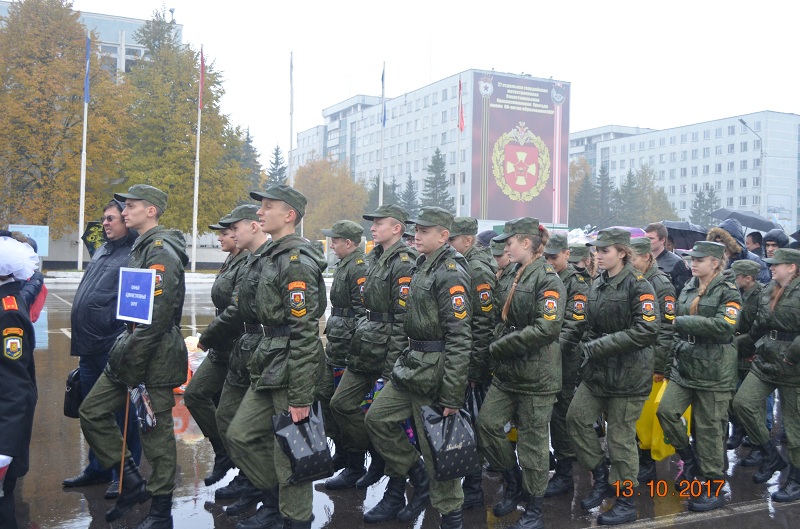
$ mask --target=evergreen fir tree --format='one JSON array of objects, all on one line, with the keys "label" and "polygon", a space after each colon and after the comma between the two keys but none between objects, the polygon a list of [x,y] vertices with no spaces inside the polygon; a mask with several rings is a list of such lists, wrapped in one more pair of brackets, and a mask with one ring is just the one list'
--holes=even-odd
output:
[{"label": "evergreen fir tree", "polygon": [[398,202],[401,207],[406,210],[410,217],[416,216],[419,208],[417,192],[415,184],[410,173],[408,173],[407,180]]},{"label": "evergreen fir tree", "polygon": [[454,213],[454,203],[448,189],[449,184],[446,173],[446,167],[445,158],[438,147],[437,148],[426,170],[429,176],[424,179],[424,186],[420,203],[421,207],[430,206],[439,207]]},{"label": "evergreen fir tree", "polygon": [[593,183],[591,174],[586,174],[582,180],[578,184],[579,187],[574,197],[574,205],[570,212],[570,226],[577,228],[585,228],[586,225],[593,226],[597,223],[600,216],[600,202],[598,194],[597,186]]},{"label": "evergreen fir tree", "polygon": [[267,173],[269,184],[287,184],[287,167],[280,148],[277,144],[274,150],[273,149],[270,165],[267,171]]}]

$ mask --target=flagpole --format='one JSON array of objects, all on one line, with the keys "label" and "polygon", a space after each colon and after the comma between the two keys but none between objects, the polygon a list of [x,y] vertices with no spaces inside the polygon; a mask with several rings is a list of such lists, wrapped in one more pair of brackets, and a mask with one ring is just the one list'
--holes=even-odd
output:
[{"label": "flagpole", "polygon": [[461,216],[461,185],[460,162],[460,144],[462,132],[462,91],[461,78],[459,73],[458,113],[457,136],[457,151],[456,155],[457,161],[456,184],[456,196],[455,200],[456,204],[456,216]]},{"label": "flagpole", "polygon": [[293,141],[293,52],[290,52],[290,107],[289,111],[290,117],[290,136],[288,161],[289,185],[293,186],[294,181],[292,157]]},{"label": "flagpole", "polygon": [[83,121],[80,185],[79,211],[78,230],[79,241],[78,245],[77,266],[77,270],[81,271],[83,267],[83,246],[80,242],[80,237],[83,230],[84,221],[86,177],[87,153],[87,135],[88,113],[89,91],[89,76],[91,40],[89,35],[86,36],[86,66],[85,71],[84,94]]},{"label": "flagpole", "polygon": [[382,90],[381,101],[382,105],[381,110],[381,136],[380,159],[381,163],[380,167],[378,188],[378,207],[382,206],[384,197],[383,195],[384,187],[384,137],[386,120],[385,109],[385,60],[383,63],[382,78]]},{"label": "flagpole", "polygon": [[199,190],[200,151],[202,97],[205,72],[203,50],[201,45],[201,66],[200,79],[198,93],[198,106],[196,150],[194,180],[193,211],[192,240],[191,272],[196,272],[196,259],[197,239],[198,233],[197,226],[198,212]]}]

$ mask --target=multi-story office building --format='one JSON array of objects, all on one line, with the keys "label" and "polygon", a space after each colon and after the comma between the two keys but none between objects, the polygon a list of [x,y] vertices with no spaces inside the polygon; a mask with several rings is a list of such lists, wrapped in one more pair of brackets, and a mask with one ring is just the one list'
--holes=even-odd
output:
[{"label": "multi-story office building", "polygon": [[354,179],[371,183],[382,173],[385,181],[404,186],[410,177],[420,196],[427,170],[437,149],[444,155],[450,195],[454,200],[453,209],[462,215],[470,215],[486,221],[501,221],[515,216],[530,215],[539,217],[544,223],[566,224],[568,165],[567,151],[569,84],[527,76],[476,70],[468,70],[402,95],[385,101],[385,111],[380,97],[358,95],[323,110],[324,124],[296,134],[297,146],[289,154],[293,172],[314,155],[348,163]]},{"label": "multi-story office building", "polygon": [[[146,53],[146,49],[136,41],[135,33],[148,21],[139,19],[86,12],[80,12],[79,20],[85,25],[88,30],[94,31],[99,40],[93,43],[102,56],[102,63],[103,67],[112,71],[129,72],[136,62],[144,57]],[[0,17],[6,17],[11,3],[7,1],[0,1]],[[182,25],[177,23],[173,26],[178,40],[182,42]]]},{"label": "multi-story office building", "polygon": [[602,164],[607,164],[612,185],[619,185],[629,170],[648,165],[655,170],[658,185],[665,189],[672,205],[682,219],[689,220],[692,203],[698,191],[714,189],[718,198],[718,206],[751,211],[780,223],[789,234],[797,229],[800,170],[800,115],[768,111],[762,111],[616,139],[597,142],[596,148],[598,155],[598,171]]},{"label": "multi-story office building", "polygon": [[602,141],[611,140],[635,135],[653,131],[653,129],[636,127],[631,127],[615,125],[609,125],[570,133],[569,154],[569,162],[576,161],[580,158],[585,158],[589,165],[591,174],[596,174],[599,167],[597,163],[597,144]]}]

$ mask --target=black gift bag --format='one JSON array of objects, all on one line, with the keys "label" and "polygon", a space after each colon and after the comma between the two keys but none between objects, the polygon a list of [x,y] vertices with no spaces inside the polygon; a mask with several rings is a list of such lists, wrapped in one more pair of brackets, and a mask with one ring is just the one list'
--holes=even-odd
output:
[{"label": "black gift bag", "polygon": [[474,389],[471,384],[468,384],[465,395],[465,409],[467,413],[469,413],[473,425],[477,423],[479,412],[484,402],[487,390],[482,384],[478,384]]},{"label": "black gift bag", "polygon": [[425,436],[432,453],[436,480],[443,481],[458,478],[481,471],[480,461],[477,450],[477,442],[469,414],[463,409],[455,414],[445,417],[437,410],[424,405],[421,409],[423,419]]},{"label": "black gift bag", "polygon": [[79,409],[83,399],[80,381],[80,368],[76,368],[68,374],[66,381],[64,404],[64,416],[71,418],[79,418]]},{"label": "black gift bag", "polygon": [[294,423],[288,411],[272,417],[275,435],[281,448],[290,460],[292,470],[292,474],[289,479],[289,483],[296,483],[315,480],[331,476],[334,471],[330,450],[327,442],[320,403],[316,402],[311,408],[309,417],[299,423]]}]

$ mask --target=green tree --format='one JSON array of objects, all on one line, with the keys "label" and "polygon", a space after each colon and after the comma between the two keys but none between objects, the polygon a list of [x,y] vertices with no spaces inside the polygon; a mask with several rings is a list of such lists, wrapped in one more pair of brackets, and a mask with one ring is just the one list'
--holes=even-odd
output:
[{"label": "green tree", "polygon": [[[396,181],[396,177],[392,177],[391,181],[384,181],[383,186],[383,204],[396,204],[400,203],[399,186]],[[378,200],[379,176],[375,176],[368,190],[368,196],[366,208],[370,211],[374,211],[378,206]]]},{"label": "green tree", "polygon": [[[642,204],[637,202],[638,189],[637,188],[636,176],[633,170],[629,170],[619,187],[615,189],[612,194],[611,218],[608,220],[602,219],[598,222],[614,225],[635,226],[639,216],[638,209],[642,208]],[[608,226],[599,225],[598,227],[603,228]]]},{"label": "green tree", "polygon": [[657,185],[655,172],[649,165],[643,165],[635,172],[630,169],[619,188],[614,191],[612,211],[614,215],[613,220],[610,224],[638,227],[642,227],[652,222],[663,220],[675,220],[679,218],[670,204],[664,189]]},{"label": "green tree", "polygon": [[571,160],[569,164],[569,200],[570,208],[573,208],[575,203],[575,198],[586,176],[591,174],[589,163],[585,157],[581,156],[576,160]]},{"label": "green tree", "polygon": [[600,214],[600,204],[596,185],[592,182],[592,177],[590,173],[586,173],[581,181],[576,184],[577,189],[574,198],[574,203],[570,210],[570,226],[577,228],[583,228],[588,225],[593,227],[599,222]]},{"label": "green tree", "polygon": [[414,182],[410,173],[408,173],[406,182],[402,193],[399,198],[398,204],[407,211],[410,217],[416,216],[419,208],[418,197],[415,183]]},{"label": "green tree", "polygon": [[287,167],[280,148],[277,144],[274,150],[273,149],[270,165],[267,171],[268,180],[270,184],[287,184]]},{"label": "green tree", "polygon": [[[162,220],[164,225],[187,231],[191,230],[194,181],[200,56],[188,46],[176,46],[172,35],[173,25],[164,21],[163,9],[137,33],[138,40],[152,50],[148,60],[140,61],[126,77],[126,83],[134,90],[135,98],[129,112],[136,123],[127,138],[133,154],[123,168],[126,181],[119,189],[135,183],[145,183],[157,186],[169,193],[169,206]],[[219,72],[207,60],[203,92],[202,125],[200,148],[200,177],[198,226],[205,226],[216,221],[234,207],[244,194],[252,178],[252,168],[243,167],[241,155],[244,141],[231,126],[227,117],[220,112],[219,103],[224,92]]]},{"label": "green tree", "polygon": [[[0,216],[5,222],[48,225],[53,236],[58,237],[76,229],[79,211],[84,92],[86,29],[67,0],[27,0],[12,3],[0,26],[0,163]],[[90,101],[88,109],[86,194],[86,219],[98,218],[102,207],[107,202],[129,152],[125,142],[125,132],[133,127],[126,111],[133,97],[127,84],[115,84],[111,72],[101,68],[96,36],[92,35],[92,51],[90,58]]]},{"label": "green tree", "polygon": [[599,217],[593,222],[596,224],[606,222],[613,214],[611,203],[613,189],[611,185],[608,168],[607,164],[603,164],[598,174],[597,187],[599,204],[598,205]]},{"label": "green tree", "polygon": [[710,213],[718,208],[718,198],[715,190],[712,186],[707,192],[702,189],[697,192],[691,206],[690,215],[690,221],[703,227],[713,226],[716,224]]},{"label": "green tree", "polygon": [[453,213],[454,211],[454,202],[449,193],[449,184],[446,173],[446,165],[445,158],[438,147],[437,148],[426,170],[429,176],[425,178],[423,184],[424,186],[420,202],[420,206],[424,207],[429,206],[434,206],[442,208]]},{"label": "green tree", "polygon": [[[244,138],[244,142],[241,148],[240,164],[247,173],[246,178],[250,189],[261,189],[265,176],[263,168],[259,160],[259,153],[253,143],[253,139],[248,128],[245,133]],[[240,137],[242,135],[237,126],[237,132]]]}]

